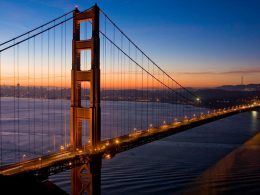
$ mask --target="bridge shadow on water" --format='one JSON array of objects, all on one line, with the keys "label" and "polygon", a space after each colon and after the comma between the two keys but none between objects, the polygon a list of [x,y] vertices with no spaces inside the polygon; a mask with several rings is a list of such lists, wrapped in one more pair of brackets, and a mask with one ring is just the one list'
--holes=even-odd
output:
[{"label": "bridge shadow on water", "polygon": [[260,194],[260,190],[259,186],[260,182],[260,159],[259,155],[260,151],[260,133],[257,133],[255,136],[246,142],[241,146],[233,151],[214,165],[208,169],[197,178],[191,185],[186,192],[181,193],[187,195],[195,195],[202,194],[200,195],[213,194]]}]

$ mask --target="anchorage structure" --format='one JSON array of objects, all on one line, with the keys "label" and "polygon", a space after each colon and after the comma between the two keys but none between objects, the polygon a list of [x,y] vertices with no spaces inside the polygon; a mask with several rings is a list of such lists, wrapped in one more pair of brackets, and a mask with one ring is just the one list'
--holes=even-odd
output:
[{"label": "anchorage structure", "polygon": [[[97,4],[90,9],[80,13],[76,8],[73,14],[73,30],[72,53],[72,60],[71,83],[71,107],[70,130],[70,143],[73,148],[74,149],[82,147],[82,121],[87,119],[89,123],[90,135],[90,142],[91,146],[96,146],[100,142],[101,132],[100,91],[100,50],[99,27],[99,9]],[[90,82],[90,107],[82,107],[81,102],[81,82]],[[92,38],[85,40],[80,40],[80,24],[86,20],[90,20],[92,24]],[[81,51],[85,50],[89,50],[91,53],[91,70],[81,70]]]}]

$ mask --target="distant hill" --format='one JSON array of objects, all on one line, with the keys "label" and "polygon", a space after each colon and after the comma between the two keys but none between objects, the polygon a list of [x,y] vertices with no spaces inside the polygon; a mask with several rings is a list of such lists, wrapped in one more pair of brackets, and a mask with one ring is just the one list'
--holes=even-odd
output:
[{"label": "distant hill", "polygon": [[259,99],[260,95],[260,85],[258,84],[254,84],[250,85],[246,85],[228,86],[222,86],[217,88],[205,89],[200,89],[196,91],[194,91],[202,100],[207,106],[212,107],[225,107],[246,103],[251,101],[254,99]]},{"label": "distant hill", "polygon": [[249,91],[247,92],[252,91],[260,91],[260,84],[249,84],[247,85],[226,85],[218,87],[215,89],[219,89],[227,91]]}]

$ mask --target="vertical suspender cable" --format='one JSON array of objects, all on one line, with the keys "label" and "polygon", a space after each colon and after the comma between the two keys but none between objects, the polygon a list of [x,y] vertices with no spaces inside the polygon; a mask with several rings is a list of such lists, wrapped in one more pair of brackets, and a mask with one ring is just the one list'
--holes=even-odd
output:
[{"label": "vertical suspender cable", "polygon": [[34,90],[33,89],[34,93],[33,91],[34,95],[34,99],[33,102],[34,100],[33,106],[34,104],[33,109],[34,107],[33,112],[34,120],[33,127],[34,131],[33,129],[34,144],[33,145],[35,155],[37,151],[36,144],[36,139],[35,141],[36,135],[36,120],[35,122],[36,114],[36,90],[35,75],[36,77],[35,72],[36,67],[35,58],[35,38],[34,36],[33,43],[33,76],[34,74],[33,78],[33,82],[34,82],[33,86]]},{"label": "vertical suspender cable", "polygon": [[[112,107],[112,111],[111,109],[112,113],[114,110],[113,110],[115,107],[114,101],[115,97],[115,78],[114,80],[115,74],[115,48],[111,43],[112,51],[112,78],[113,92]],[[115,122],[115,119],[114,114],[112,114],[113,128],[113,132],[112,137],[114,137],[115,132],[116,134],[115,127],[116,129],[115,124],[116,126]],[[115,44],[115,28],[113,25],[113,41]]]},{"label": "vertical suspender cable", "polygon": [[[14,99],[13,105],[14,103],[13,107],[14,105],[13,109],[14,108],[13,112],[14,116],[13,115],[14,125],[14,141],[13,139],[14,143],[15,150],[14,157],[16,162],[17,156],[17,147],[16,142],[17,144],[16,140],[17,139],[16,135],[17,137],[16,130],[16,70],[15,72],[16,68],[16,52],[15,48],[17,47],[12,47],[14,48],[13,51],[13,64],[14,62],[13,67],[14,67],[13,74],[14,78],[13,76],[13,85],[14,93],[14,97],[13,101]],[[15,44],[15,41],[14,42]]]},{"label": "vertical suspender cable", "polygon": [[[163,122],[166,121],[166,110],[167,110],[165,98],[166,98],[166,90],[165,86],[162,86],[162,104],[161,102],[162,106],[161,105],[162,109],[161,109],[163,113],[162,112],[163,120],[161,122],[165,123]],[[165,83],[164,77],[164,73],[162,71],[162,83]]]},{"label": "vertical suspender cable", "polygon": [[[137,79],[138,71],[137,66],[135,66],[134,73],[135,86],[134,89],[134,97],[135,101],[134,102],[134,107],[135,123],[135,128],[138,128],[137,119]],[[137,63],[137,50],[135,47],[135,60]]]},{"label": "vertical suspender cable", "polygon": [[[127,121],[128,131],[132,130],[131,129],[130,124],[129,118],[130,120],[131,105],[130,100],[132,99],[129,99],[128,104],[128,108],[127,106],[128,112],[127,111],[128,115],[128,119]],[[128,72],[129,76],[128,81],[132,81],[131,80],[131,61],[128,57],[128,67],[129,71]],[[131,53],[130,50],[130,42],[128,42],[128,53],[129,57]],[[130,89],[131,88],[129,84],[129,82],[128,83],[129,87],[128,88]],[[129,94],[130,92],[130,91],[129,89]],[[131,95],[130,98],[132,98]]]},{"label": "vertical suspender cable", "polygon": [[[107,56],[106,52],[107,48],[107,41],[105,37],[104,36],[104,52],[103,50],[104,54],[104,87],[105,89],[103,93],[103,97],[108,97],[106,96],[108,95],[107,93],[108,87],[107,82],[107,78],[106,76],[107,72],[107,68],[106,70],[107,66],[106,63],[107,61],[106,56]],[[104,27],[105,35],[106,37],[107,31],[107,23],[106,18],[105,16],[105,20]],[[103,108],[107,109],[107,102],[106,102],[107,100],[104,98],[103,105],[102,109]],[[106,132],[105,131],[105,136],[108,137],[108,133]],[[104,123],[107,122],[109,121],[104,121]],[[105,112],[107,112],[106,109]],[[102,119],[101,121],[103,121]],[[107,129],[106,127],[105,129]],[[109,129],[108,130],[109,132]]]},{"label": "vertical suspender cable", "polygon": [[[28,54],[28,60],[27,58],[28,62],[27,77],[28,81],[27,86],[28,84],[27,89],[27,97],[28,105],[27,103],[28,109],[28,140],[29,138],[28,143],[29,141],[28,145],[29,149],[28,147],[28,152],[31,153],[31,120],[30,116],[31,118],[30,102],[30,96],[31,98],[30,93],[30,40],[28,40],[28,49],[27,47],[28,51],[27,50]],[[30,35],[30,33],[28,33],[28,38]]]},{"label": "vertical suspender cable", "polygon": [[[117,73],[116,73],[118,78],[117,78],[116,82],[117,80],[116,84],[117,83],[116,87],[117,91],[121,88],[118,87],[120,86],[119,83],[119,78],[120,76],[121,75],[120,71],[120,67],[119,63],[120,65],[119,58],[120,60],[119,56],[119,52],[121,51],[117,50],[118,52],[117,51],[117,56],[118,70],[115,72],[119,72]],[[117,135],[116,135],[118,138],[119,134],[119,124],[121,124],[117,121],[116,120],[117,130]],[[120,107],[122,106],[118,105],[118,112],[120,112]],[[117,93],[118,95],[120,94],[118,93]],[[120,75],[117,74],[119,74],[120,73]]]},{"label": "vertical suspender cable", "polygon": [[[185,114],[185,103],[183,99],[182,101],[182,107],[183,115],[183,119],[186,115]],[[185,92],[186,91],[182,90],[183,91],[183,95],[186,99],[185,95]]]},{"label": "vertical suspender cable", "polygon": [[[176,106],[175,104],[176,109],[175,107],[176,111],[176,119],[179,120],[179,116],[178,107],[178,97],[176,92],[175,97]],[[178,91],[178,87],[176,83],[176,91]]]},{"label": "vertical suspender cable", "polygon": [[[120,69],[121,75],[120,73],[121,79],[120,77],[121,83],[120,81],[121,85],[120,87],[121,89],[121,99],[123,96],[123,63],[122,52],[120,52],[121,56],[120,54],[120,65],[121,65],[120,67],[121,71]],[[121,119],[120,130],[121,130],[120,133],[122,135],[124,134],[123,129],[124,129],[123,124],[123,118]],[[121,103],[121,110],[120,112],[122,118],[123,116],[123,103]],[[123,50],[123,37],[121,33],[121,47]]]},{"label": "vertical suspender cable", "polygon": [[[123,117],[124,121],[122,121],[124,129],[124,136],[127,132],[128,134],[128,129],[127,129],[125,120],[126,118],[126,113],[128,109],[127,110],[127,105],[126,103],[122,104],[124,105],[123,110],[124,108],[123,113]],[[125,98],[127,97],[126,94],[126,83],[127,77],[126,79],[127,74],[128,73],[124,72],[123,81],[123,87],[124,89],[123,94]],[[125,71],[127,70],[126,66],[126,62],[125,55],[121,54],[123,55],[124,66],[123,66]]]},{"label": "vertical suspender cable", "polygon": [[0,154],[0,168],[3,164],[3,157],[2,159],[3,153],[3,146],[2,139],[3,141],[2,137],[3,135],[2,122],[2,81],[1,83],[2,79],[2,63],[1,54],[2,54],[0,51],[0,145],[1,149]]},{"label": "vertical suspender cable", "polygon": [[[55,110],[56,110],[55,106],[56,102],[56,84],[55,75],[56,77],[55,70],[55,64],[56,50],[55,52],[56,48],[56,38],[55,27],[53,30],[53,38],[54,36],[53,41],[53,85],[54,91],[53,108],[53,122],[54,120],[53,125],[54,128],[53,133],[53,152],[55,152],[56,146],[55,148],[56,142],[55,138],[56,130],[56,114]],[[55,26],[55,22],[54,20],[54,24]]]},{"label": "vertical suspender cable", "polygon": [[41,115],[42,113],[41,120],[41,154],[43,155],[43,131],[44,133],[43,126],[44,122],[42,121],[44,120],[43,117],[44,113],[43,111],[44,107],[43,102],[44,95],[43,94],[43,34],[41,34]]},{"label": "vertical suspender cable", "polygon": [[[144,95],[143,90],[144,92],[143,79],[143,69],[141,69],[141,76],[142,82],[141,80],[142,84],[142,89],[141,94],[142,92],[142,98],[141,111],[141,115],[142,117],[140,117],[141,121],[141,129],[143,129],[143,123],[142,116],[144,118],[146,117],[144,116],[143,116],[145,112],[145,109],[143,108],[144,106],[144,100],[143,102],[144,98]],[[144,66],[143,61],[143,56],[141,53],[142,67]]]},{"label": "vertical suspender cable", "polygon": [[49,52],[50,48],[50,31],[48,31],[47,36],[47,51],[48,49],[47,54],[47,64],[48,68],[47,66],[48,77],[47,86],[48,84],[47,92],[48,100],[47,104],[48,116],[47,115],[48,121],[47,127],[48,129],[48,152],[49,152],[51,148],[51,144],[50,137],[51,137],[50,132],[50,50]]},{"label": "vertical suspender cable", "polygon": [[62,80],[63,76],[62,78],[63,64],[63,23],[61,26],[61,38],[60,36],[61,42],[61,61],[60,68],[61,66],[60,75],[60,127],[61,125],[60,132],[61,130],[60,142],[62,145],[64,135],[64,131],[63,130],[64,126],[62,125],[64,125],[62,120],[63,118],[63,111],[62,113],[63,104],[62,100],[63,98],[63,94],[62,90],[63,90]]},{"label": "vertical suspender cable", "polygon": [[[152,100],[153,104],[152,102],[152,119],[153,123],[156,123],[155,118],[156,120],[155,115],[155,109],[154,109],[156,101],[155,103],[155,99],[156,97],[155,94],[154,83],[154,79],[152,78],[151,77],[152,83],[152,96],[153,94]],[[154,66],[152,66],[153,76],[155,74],[154,71]]]},{"label": "vertical suspender cable", "polygon": [[[147,77],[146,75],[146,108],[147,114],[146,112],[147,123],[147,127],[149,127],[149,120],[148,115],[153,113],[151,112],[149,112],[149,105],[148,107],[149,97],[148,95],[149,91],[149,76],[146,72]],[[147,62],[148,71],[150,72],[149,67],[150,69],[149,64],[149,59]]]},{"label": "vertical suspender cable", "polygon": [[[161,99],[161,95],[159,92],[158,96],[157,107],[157,123],[158,127],[160,124],[159,117],[160,115],[159,110]],[[160,72],[158,68],[158,78],[160,78]],[[163,89],[160,89],[160,84],[159,82],[158,90],[162,91],[161,90]]]},{"label": "vertical suspender cable", "polygon": [[[67,40],[66,42],[67,36],[67,27],[66,23],[68,22],[65,22],[64,27],[65,28],[64,43],[65,47],[64,48],[64,71],[65,77],[64,81],[65,85],[64,90],[65,94],[64,105],[64,112],[65,110],[64,117],[64,145],[66,148],[67,144],[67,140],[66,142],[67,136],[67,121],[66,119],[67,111],[66,105],[67,101],[67,97],[66,99],[67,95],[66,93],[67,87],[66,83],[67,81],[66,73],[67,69],[66,70],[67,66],[67,59],[66,61],[67,55],[67,49],[66,51],[67,44]],[[65,19],[66,21],[66,17],[65,15]]]},{"label": "vertical suspender cable", "polygon": [[20,163],[20,115],[19,117],[20,113],[20,85],[19,81],[20,83],[19,78],[20,80],[19,75],[20,77],[19,72],[19,43],[17,46],[17,83],[18,81],[17,85],[18,89],[17,88],[18,92],[18,104],[17,108],[18,106],[17,110],[18,114],[17,118],[18,126],[17,124],[18,131],[18,135],[17,133],[18,139],[18,160]]},{"label": "vertical suspender cable", "polygon": [[112,113],[111,122],[112,120],[111,131],[108,133],[110,133],[109,138],[112,138],[112,134],[113,136],[112,132],[114,131],[114,124],[112,111],[113,107],[112,101],[113,99],[112,100],[113,96],[113,49],[112,49],[113,47],[111,43],[110,46],[111,44],[110,49],[110,62],[111,62],[110,64],[111,68],[110,66],[111,70],[110,69],[111,73],[111,77],[112,75],[111,81],[112,79],[111,84],[111,90],[110,90],[111,92],[110,97],[111,95],[110,100],[110,106],[109,110],[110,108],[109,112],[111,116]]},{"label": "vertical suspender cable", "polygon": [[34,96],[33,101],[33,117],[34,115],[33,120],[34,118],[33,123],[33,143],[34,153],[36,154],[37,151],[35,145],[36,147],[35,142],[36,126],[35,122],[36,123],[35,119],[36,115],[35,116],[36,112],[35,112],[36,107],[35,103],[36,95],[35,76],[36,76],[35,73],[36,64],[35,63],[35,36],[33,39],[33,98]]}]

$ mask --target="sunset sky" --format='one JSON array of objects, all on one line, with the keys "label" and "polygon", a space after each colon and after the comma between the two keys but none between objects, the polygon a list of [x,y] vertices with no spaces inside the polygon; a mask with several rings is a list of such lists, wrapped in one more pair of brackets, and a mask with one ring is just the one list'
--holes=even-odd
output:
[{"label": "sunset sky", "polygon": [[260,1],[256,0],[220,0],[216,1],[206,0],[162,0],[158,1],[154,0],[101,0],[97,1],[89,0],[10,0],[2,0],[0,3],[1,10],[0,15],[0,23],[1,27],[0,36],[0,42],[1,42],[27,31],[37,26],[63,14],[73,9],[77,5],[81,11],[88,8],[96,3],[123,29],[125,33],[157,63],[169,73],[173,77],[185,86],[198,87],[206,87],[217,86],[227,84],[240,84],[243,75],[244,84],[255,83],[260,83]]}]

